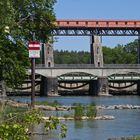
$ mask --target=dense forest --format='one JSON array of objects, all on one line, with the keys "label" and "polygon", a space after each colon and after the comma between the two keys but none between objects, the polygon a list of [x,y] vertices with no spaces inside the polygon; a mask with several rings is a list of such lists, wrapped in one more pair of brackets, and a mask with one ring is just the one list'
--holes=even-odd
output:
[{"label": "dense forest", "polygon": [[[119,44],[115,47],[113,48],[105,46],[103,46],[103,50],[104,62],[106,64],[136,64],[138,60],[137,53],[138,44],[138,40],[137,39],[125,45],[121,45]],[[86,64],[90,63],[90,52],[84,51],[74,51],[60,50],[62,51],[55,50],[54,53],[54,60],[56,64]]]}]

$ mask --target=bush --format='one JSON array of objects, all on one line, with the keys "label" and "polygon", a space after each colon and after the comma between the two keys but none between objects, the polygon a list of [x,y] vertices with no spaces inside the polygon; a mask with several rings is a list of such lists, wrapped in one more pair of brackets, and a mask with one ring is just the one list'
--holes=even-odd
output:
[{"label": "bush", "polygon": [[91,105],[87,106],[86,112],[86,116],[90,118],[90,119],[94,119],[92,118],[96,117],[97,112],[96,107],[95,105]]},{"label": "bush", "polygon": [[79,105],[75,106],[74,111],[74,118],[77,120],[82,119],[82,116],[84,116],[84,112],[85,110],[84,105],[83,107],[80,103]]}]

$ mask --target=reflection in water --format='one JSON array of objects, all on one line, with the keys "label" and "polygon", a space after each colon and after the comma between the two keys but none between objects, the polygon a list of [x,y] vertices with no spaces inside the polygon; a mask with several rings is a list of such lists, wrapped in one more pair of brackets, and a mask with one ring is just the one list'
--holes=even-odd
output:
[{"label": "reflection in water", "polygon": [[83,128],[84,126],[84,125],[83,121],[74,121],[75,127],[77,129]]}]

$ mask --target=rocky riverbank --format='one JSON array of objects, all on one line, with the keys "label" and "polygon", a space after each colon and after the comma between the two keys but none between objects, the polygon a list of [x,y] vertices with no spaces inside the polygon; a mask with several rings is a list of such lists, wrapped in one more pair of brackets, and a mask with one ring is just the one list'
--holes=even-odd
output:
[{"label": "rocky riverbank", "polygon": [[140,140],[140,136],[134,136],[136,137],[133,136],[131,137],[126,137],[114,138],[110,138],[107,140]]},{"label": "rocky riverbank", "polygon": [[119,109],[140,109],[140,105],[131,105],[128,104],[124,105],[103,105],[97,106],[97,109],[104,109],[102,110],[106,109],[110,110]]},{"label": "rocky riverbank", "polygon": [[[99,116],[93,117],[93,118],[85,116],[83,116],[79,119],[82,120],[88,120],[92,119],[95,120],[112,120],[116,118],[113,116],[105,115],[101,115]],[[75,118],[73,117],[57,117],[58,120],[75,120]],[[49,120],[50,117],[43,117],[44,120]]]},{"label": "rocky riverbank", "polygon": [[[100,105],[96,106],[97,111],[98,110],[102,109],[103,110],[108,109],[106,110],[121,109],[140,109],[140,105],[132,105],[126,104],[128,105]],[[50,111],[68,111],[74,108],[76,106],[57,106],[41,105],[35,105],[35,109]],[[30,104],[18,102],[10,100],[2,99],[0,99],[0,105],[8,105],[14,107],[30,107]]]}]

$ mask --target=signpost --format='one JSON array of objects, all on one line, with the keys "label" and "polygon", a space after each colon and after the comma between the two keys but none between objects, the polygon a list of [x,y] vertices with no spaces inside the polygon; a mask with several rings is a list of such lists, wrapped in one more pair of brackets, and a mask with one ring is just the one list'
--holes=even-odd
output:
[{"label": "signpost", "polygon": [[29,48],[28,46],[29,52],[29,58],[40,58],[40,46],[41,48],[40,42],[29,42]]},{"label": "signpost", "polygon": [[41,46],[39,42],[29,42],[28,46],[29,52],[29,58],[31,58],[31,82],[32,80],[31,85],[31,107],[34,108],[35,104],[35,58],[39,58],[40,56],[40,48]]}]

